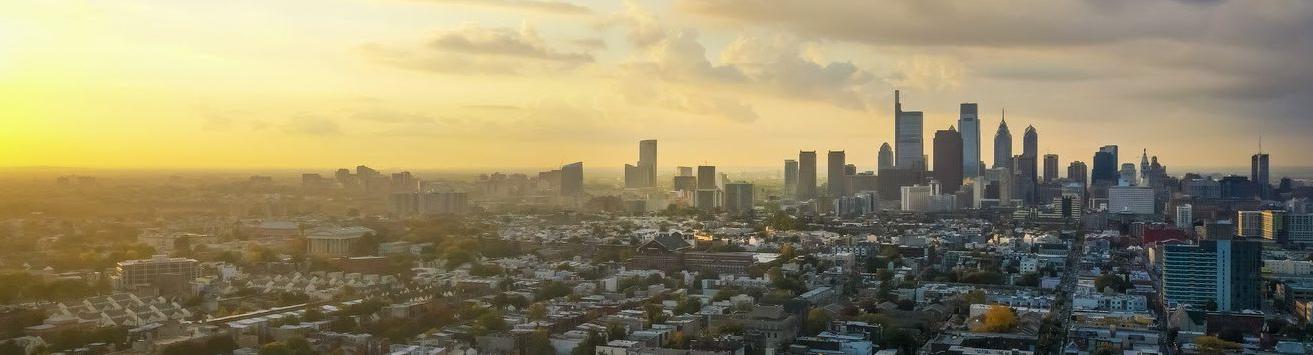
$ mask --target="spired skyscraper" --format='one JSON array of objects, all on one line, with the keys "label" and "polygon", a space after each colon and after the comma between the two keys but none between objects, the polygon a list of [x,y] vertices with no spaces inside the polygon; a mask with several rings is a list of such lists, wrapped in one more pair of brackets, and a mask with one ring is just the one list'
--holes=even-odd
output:
[{"label": "spired skyscraper", "polygon": [[951,126],[948,130],[936,130],[933,141],[934,154],[933,175],[940,185],[941,192],[947,194],[957,193],[962,184],[964,175],[963,152],[964,139],[959,132]]},{"label": "spired skyscraper", "polygon": [[895,166],[900,169],[924,170],[926,166],[924,159],[923,113],[919,111],[903,111],[901,107],[900,92],[895,90],[895,151],[896,155]]},{"label": "spired skyscraper", "polygon": [[972,178],[980,176],[981,147],[980,124],[976,103],[962,103],[960,106],[960,115],[958,123],[958,128],[962,139],[963,147],[962,158],[963,156],[963,175],[968,178]]},{"label": "spired skyscraper", "polygon": [[1267,190],[1270,190],[1269,165],[1269,155],[1261,152],[1261,151],[1251,156],[1251,180],[1259,190],[1260,196],[1267,198],[1266,194]]},{"label": "spired skyscraper", "polygon": [[1012,137],[1006,123],[1005,114],[1005,110],[994,139],[994,158],[992,167],[995,168],[1011,169],[1012,165]]},{"label": "spired skyscraper", "polygon": [[812,199],[816,197],[817,181],[816,151],[800,151],[798,162],[799,165],[796,195],[796,199],[800,201],[804,201]]}]

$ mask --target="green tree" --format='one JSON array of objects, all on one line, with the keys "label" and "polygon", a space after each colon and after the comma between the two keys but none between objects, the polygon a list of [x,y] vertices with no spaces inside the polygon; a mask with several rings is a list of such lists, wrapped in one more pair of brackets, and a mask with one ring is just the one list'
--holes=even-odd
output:
[{"label": "green tree", "polygon": [[830,315],[821,308],[813,308],[808,313],[806,321],[804,325],[804,334],[811,336],[818,334],[826,329],[832,319]]},{"label": "green tree", "polygon": [[537,330],[528,336],[524,344],[525,354],[554,354],[555,352],[552,346],[548,333],[543,330]]},{"label": "green tree", "polygon": [[1097,291],[1102,292],[1107,288],[1119,293],[1123,293],[1129,287],[1129,283],[1125,279],[1118,275],[1109,273],[1110,274],[1104,274],[1098,277],[1094,281],[1094,286]]},{"label": "green tree", "polygon": [[547,318],[548,309],[541,303],[535,303],[530,305],[527,311],[527,315],[529,319],[534,321],[543,320]]}]

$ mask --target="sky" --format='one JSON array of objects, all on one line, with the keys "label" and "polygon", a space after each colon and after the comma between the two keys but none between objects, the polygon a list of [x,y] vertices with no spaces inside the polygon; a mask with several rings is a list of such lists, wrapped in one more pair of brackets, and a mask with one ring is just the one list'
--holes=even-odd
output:
[{"label": "sky", "polygon": [[1124,163],[1146,148],[1167,166],[1244,167],[1261,140],[1274,166],[1313,167],[1313,57],[1313,2],[1298,0],[1031,0],[999,1],[675,0],[396,0],[72,1],[12,0],[0,2],[0,167],[52,166],[99,168],[325,168],[364,164],[383,169],[544,169],[580,160],[588,167],[615,168],[636,161],[639,139],[660,140],[659,166],[708,164],[729,167],[776,167],[802,150],[844,150],[859,170],[874,170],[877,148],[893,137],[893,89],[902,90],[904,109],[925,111],[926,152],[936,131],[956,124],[959,102],[979,102],[982,118],[982,157],[991,163],[993,134],[1004,108],[1019,151],[1022,130],[1032,124],[1039,133],[1040,153],[1059,154],[1062,167],[1072,160],[1088,161],[1099,145],[1120,144]]}]

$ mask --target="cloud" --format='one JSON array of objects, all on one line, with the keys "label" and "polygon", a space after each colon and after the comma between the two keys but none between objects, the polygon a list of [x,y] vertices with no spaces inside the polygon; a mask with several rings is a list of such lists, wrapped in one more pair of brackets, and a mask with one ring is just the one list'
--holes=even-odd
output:
[{"label": "cloud", "polygon": [[315,136],[325,136],[342,134],[337,122],[329,118],[314,115],[302,114],[294,117],[285,122],[281,127],[282,131],[288,134]]},{"label": "cloud", "polygon": [[526,0],[418,0],[432,3],[487,7],[527,11],[543,13],[567,15],[588,15],[594,12],[586,7],[566,2],[556,1]]},{"label": "cloud", "polygon": [[545,72],[571,69],[594,61],[592,55],[586,52],[570,52],[551,47],[533,28],[526,25],[519,29],[482,27],[474,24],[467,24],[452,30],[438,32],[422,46],[409,46],[393,47],[375,43],[366,43],[358,48],[365,56],[378,62],[406,69],[457,74],[523,74],[531,72]]},{"label": "cloud", "polygon": [[[637,50],[635,56],[620,66],[627,80],[640,82],[657,81],[665,84],[686,86],[685,91],[695,91],[691,88],[725,89],[737,92],[764,94],[782,98],[826,102],[849,109],[865,110],[875,87],[884,85],[875,75],[849,61],[829,61],[810,51],[809,43],[790,36],[771,36],[767,38],[743,35],[725,47],[714,62],[709,58],[706,47],[700,42],[698,32],[691,29],[673,29],[664,27],[654,15],[631,2],[626,10],[609,20],[608,24],[626,26],[628,40]],[[719,107],[724,112],[734,112],[735,120],[743,121],[756,116],[747,104],[726,98],[683,100],[680,96],[693,97],[698,95],[676,94],[669,102],[684,103],[675,107],[686,111],[695,106],[704,112],[709,108]]]}]

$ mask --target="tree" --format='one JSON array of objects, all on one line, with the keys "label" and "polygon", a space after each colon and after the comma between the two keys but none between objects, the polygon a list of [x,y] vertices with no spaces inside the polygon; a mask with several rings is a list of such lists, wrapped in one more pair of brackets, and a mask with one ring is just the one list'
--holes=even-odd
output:
[{"label": "tree", "polygon": [[701,310],[702,306],[700,299],[695,297],[687,297],[680,301],[677,305],[675,310],[676,314],[691,314],[696,313]]},{"label": "tree", "polygon": [[547,308],[541,303],[535,303],[528,307],[528,318],[531,320],[543,320],[547,318]]},{"label": "tree", "polygon": [[547,332],[543,330],[539,330],[533,332],[525,341],[524,346],[525,354],[554,354],[555,352],[553,348]]},{"label": "tree", "polygon": [[792,244],[786,243],[780,247],[779,255],[780,254],[779,258],[782,260],[787,261],[791,260],[797,256],[795,247]]},{"label": "tree", "polygon": [[972,326],[972,331],[979,332],[1002,333],[1010,332],[1016,328],[1018,322],[1015,313],[1008,307],[1000,305],[993,305],[983,314],[978,324]]},{"label": "tree", "polygon": [[689,341],[688,337],[681,331],[676,331],[671,337],[666,346],[673,349],[687,349],[689,345]]},{"label": "tree", "polygon": [[1121,277],[1121,276],[1109,273],[1110,274],[1104,274],[1094,279],[1095,289],[1100,292],[1104,292],[1105,288],[1110,288],[1119,293],[1123,293],[1129,286],[1127,281]]},{"label": "tree", "polygon": [[607,325],[607,340],[620,340],[626,338],[628,332],[625,326],[614,322]]},{"label": "tree", "polygon": [[584,340],[571,351],[571,355],[591,355],[595,354],[595,347],[598,346],[605,345],[606,341],[602,335],[592,331],[590,331]]},{"label": "tree", "polygon": [[987,299],[986,294],[983,290],[977,289],[970,291],[963,296],[965,301],[969,304],[982,304],[986,303]]},{"label": "tree", "polygon": [[506,330],[508,326],[500,313],[494,310],[483,313],[477,318],[476,322],[479,328],[479,333],[483,334],[487,334],[492,332]]},{"label": "tree", "polygon": [[1017,286],[1039,287],[1039,274],[1032,272],[1028,272],[1021,275],[1017,281]]},{"label": "tree", "polygon": [[1200,353],[1208,355],[1221,354],[1238,351],[1243,347],[1240,344],[1224,340],[1211,336],[1201,336],[1195,338],[1194,342],[1198,348]]},{"label": "tree", "polygon": [[831,316],[821,308],[814,308],[808,312],[807,319],[804,325],[804,333],[810,336],[818,334],[826,329],[831,320]]},{"label": "tree", "polygon": [[666,322],[666,317],[662,308],[657,304],[649,303],[644,306],[644,310],[649,324],[662,324]]},{"label": "tree", "polygon": [[281,342],[274,342],[266,344],[260,348],[259,355],[311,355],[317,353],[309,344],[304,338],[294,337]]}]

